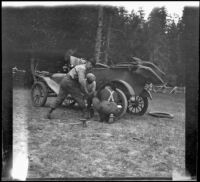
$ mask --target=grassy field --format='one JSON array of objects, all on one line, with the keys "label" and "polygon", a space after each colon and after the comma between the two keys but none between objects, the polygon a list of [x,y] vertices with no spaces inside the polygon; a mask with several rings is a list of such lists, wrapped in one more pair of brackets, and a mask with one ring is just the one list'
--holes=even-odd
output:
[{"label": "grassy field", "polygon": [[[159,111],[168,112],[174,115],[174,119],[158,118],[153,117],[146,114],[143,116],[135,116],[128,114],[113,124],[100,123],[94,119],[90,121],[85,129],[80,125],[75,125],[72,129],[69,123],[79,122],[82,113],[78,110],[61,107],[54,112],[51,120],[45,119],[45,115],[51,102],[54,98],[48,99],[45,107],[36,108],[31,105],[29,90],[15,89],[13,92],[13,122],[14,144],[14,151],[20,150],[20,137],[23,127],[27,133],[27,137],[29,161],[28,178],[46,178],[53,177],[57,178],[72,177],[156,177],[158,176],[167,177],[171,176],[173,170],[184,171],[185,167],[185,99],[184,95],[177,95],[153,94],[153,100],[150,102],[148,111]],[[19,123],[24,120],[23,124]]]}]

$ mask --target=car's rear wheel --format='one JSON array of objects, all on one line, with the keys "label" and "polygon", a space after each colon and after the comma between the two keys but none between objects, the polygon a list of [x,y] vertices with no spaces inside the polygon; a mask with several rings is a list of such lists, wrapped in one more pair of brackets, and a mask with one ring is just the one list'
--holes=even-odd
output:
[{"label": "car's rear wheel", "polygon": [[139,96],[134,96],[130,98],[128,102],[128,107],[127,111],[132,114],[137,115],[144,115],[146,113],[148,106],[148,99],[147,97]]},{"label": "car's rear wheel", "polygon": [[31,91],[31,96],[32,104],[37,107],[44,106],[46,102],[48,95],[48,90],[46,86],[43,82],[37,82],[33,84]]},{"label": "car's rear wheel", "polygon": [[[127,98],[123,91],[120,89],[115,87],[115,93],[113,94],[113,98],[112,102],[115,102],[117,105],[119,109],[119,111],[117,115],[114,116],[118,118],[121,117],[126,113],[128,104]],[[110,86],[109,84],[104,86],[100,89],[99,88],[97,95],[100,99],[101,100],[108,100],[110,96],[110,92],[108,92],[104,90],[106,86]],[[101,95],[102,94],[104,95]]]},{"label": "car's rear wheel", "polygon": [[117,113],[116,117],[121,117],[126,113],[128,105],[128,102],[126,96],[122,90],[117,88],[116,90],[118,97],[117,101],[116,102],[118,106],[118,107],[120,110],[118,114]]}]

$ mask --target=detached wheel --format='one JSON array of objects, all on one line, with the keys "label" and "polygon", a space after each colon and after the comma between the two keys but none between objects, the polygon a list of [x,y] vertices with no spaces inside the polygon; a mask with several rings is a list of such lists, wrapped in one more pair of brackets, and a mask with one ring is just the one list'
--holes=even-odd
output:
[{"label": "detached wheel", "polygon": [[148,106],[148,98],[146,97],[138,96],[134,96],[130,99],[129,99],[128,103],[128,107],[127,112],[128,112],[135,115],[144,115],[146,113]]},{"label": "detached wheel", "polygon": [[48,91],[46,85],[42,82],[37,82],[33,84],[31,91],[31,99],[34,106],[39,107],[44,106],[44,105],[46,102],[48,95]]},{"label": "detached wheel", "polygon": [[159,112],[149,112],[148,114],[155,117],[162,118],[168,118],[173,119],[174,117],[174,115],[169,113]]},{"label": "detached wheel", "polygon": [[116,117],[121,117],[126,113],[128,105],[128,102],[126,96],[123,91],[117,88],[116,91],[118,96],[117,101],[114,101],[117,103],[118,107],[120,110],[120,111],[117,115]]}]

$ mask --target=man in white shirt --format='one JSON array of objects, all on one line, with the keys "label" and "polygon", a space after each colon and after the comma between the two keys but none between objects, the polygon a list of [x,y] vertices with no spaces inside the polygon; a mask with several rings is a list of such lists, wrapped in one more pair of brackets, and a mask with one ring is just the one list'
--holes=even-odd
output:
[{"label": "man in white shirt", "polygon": [[68,73],[62,80],[60,84],[60,88],[59,93],[55,101],[50,105],[50,109],[47,114],[47,118],[51,119],[51,114],[58,106],[62,104],[68,94],[72,94],[71,95],[76,101],[82,109],[84,115],[85,115],[87,110],[84,100],[86,94],[86,97],[89,93],[87,89],[85,80],[86,78],[86,74],[95,64],[96,63],[92,60],[88,61],[87,60],[86,64],[81,64],[76,66],[71,70]]}]

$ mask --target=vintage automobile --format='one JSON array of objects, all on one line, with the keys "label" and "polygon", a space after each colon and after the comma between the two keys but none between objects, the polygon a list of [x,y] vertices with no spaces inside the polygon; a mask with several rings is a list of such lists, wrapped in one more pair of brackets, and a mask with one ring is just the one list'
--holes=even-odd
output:
[{"label": "vintage automobile", "polygon": [[102,64],[98,63],[95,68],[93,68],[92,72],[96,75],[97,81],[97,85],[100,87],[105,85],[105,83],[110,82],[114,83],[115,87],[116,87],[123,91],[126,96],[128,102],[128,106],[127,111],[133,114],[138,115],[142,115],[147,111],[148,105],[148,98],[152,99],[151,93],[150,92],[152,88],[152,84],[156,85],[160,85],[164,83],[163,79],[158,75],[164,75],[164,74],[157,66],[152,63],[144,61],[141,61],[141,60],[137,58],[133,58],[131,62],[127,62],[119,63],[113,66],[109,66]]},{"label": "vintage automobile", "polygon": [[[158,74],[164,74],[158,67],[151,63],[142,61],[137,58],[133,58],[132,61],[128,62],[119,63],[115,65],[111,66],[105,65],[106,64],[97,63],[91,72],[96,75],[97,87],[97,91],[100,92],[105,86],[110,84],[114,85],[118,94],[118,99],[115,101],[120,109],[120,114],[116,117],[121,117],[127,112],[137,115],[143,115],[147,111],[148,105],[148,98],[152,99],[150,91],[153,83],[155,85],[160,85],[164,83],[162,78]],[[32,101],[34,106],[42,106],[45,104],[48,97],[54,97],[58,94],[60,85],[59,87],[60,82],[67,73],[55,73],[53,74],[46,71],[41,71],[37,70],[37,65],[35,64],[35,60],[32,60],[31,69],[34,81],[31,92]],[[76,103],[70,95],[66,99],[66,101],[70,106]]]},{"label": "vintage automobile", "polygon": [[[48,97],[56,97],[59,92],[60,87],[60,83],[62,79],[66,74],[66,73],[52,73],[45,71],[41,71],[37,70],[37,65],[35,65],[35,61],[31,60],[33,61],[31,65],[31,71],[33,76],[34,82],[32,86],[31,93],[31,99],[34,106],[39,107],[44,106],[46,102]],[[126,112],[127,108],[127,104],[128,104],[126,96],[123,92],[123,91],[118,88],[116,88],[117,98],[115,98],[114,102],[116,102],[120,111],[116,117],[120,117],[124,115]],[[77,102],[71,97],[70,93],[65,100],[65,105],[71,106],[75,104]],[[107,83],[98,87],[97,91],[98,91],[97,95],[105,86],[110,84],[110,82],[108,83],[107,81]]]}]

